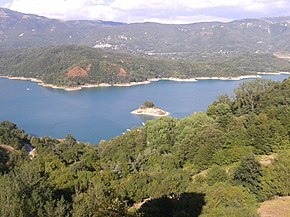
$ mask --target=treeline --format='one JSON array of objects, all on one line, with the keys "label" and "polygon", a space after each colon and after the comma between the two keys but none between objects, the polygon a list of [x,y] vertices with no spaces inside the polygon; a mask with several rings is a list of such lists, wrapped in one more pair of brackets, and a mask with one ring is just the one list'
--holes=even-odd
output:
[{"label": "treeline", "polygon": [[[13,124],[6,122],[0,123],[0,144],[5,144],[16,148],[18,153],[1,150],[0,203],[0,216],[137,216],[175,216],[226,216],[241,217],[258,216],[257,209],[259,203],[274,197],[290,195],[290,145],[289,141],[290,129],[290,78],[280,83],[259,79],[241,84],[235,91],[236,97],[221,96],[211,105],[205,113],[197,113],[182,119],[166,117],[146,122],[144,127],[130,130],[125,135],[100,143],[97,147],[79,143],[69,134],[63,141],[50,138],[37,138],[26,135]],[[24,139],[37,149],[37,156],[31,160],[21,147]]]},{"label": "treeline", "polygon": [[[219,59],[214,59],[207,58],[194,61],[176,60],[170,60],[166,58],[143,56],[137,54],[133,55],[122,53],[109,53],[99,49],[79,46],[58,46],[54,47],[50,47],[30,49],[1,50],[0,57],[0,74],[3,75],[23,77],[37,78],[47,83],[62,86],[77,86],[87,84],[94,84],[107,83],[112,84],[132,82],[139,82],[154,78],[170,77],[183,78],[223,76],[221,77],[237,76],[255,74],[259,71],[273,72],[286,71],[290,71],[290,63],[286,60],[280,59],[270,54],[242,54],[231,56],[225,56]],[[85,69],[90,65],[91,66],[87,76],[68,76],[67,73],[76,66]]]}]

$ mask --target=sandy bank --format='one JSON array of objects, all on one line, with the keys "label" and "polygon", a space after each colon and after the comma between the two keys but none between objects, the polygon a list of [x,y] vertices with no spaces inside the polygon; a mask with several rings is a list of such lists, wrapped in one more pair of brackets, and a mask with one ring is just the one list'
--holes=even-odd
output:
[{"label": "sandy bank", "polygon": [[229,77],[197,77],[194,79],[199,80],[231,80],[235,81],[236,80],[241,80],[251,78],[258,78],[262,77],[259,75],[243,75],[245,76]]},{"label": "sandy bank", "polygon": [[93,84],[89,84],[81,85],[76,87],[62,86],[56,86],[58,85],[44,83],[42,80],[33,78],[24,77],[6,76],[1,76],[0,74],[0,78],[5,78],[13,80],[21,80],[30,81],[38,83],[38,85],[55,89],[60,89],[68,91],[71,91],[80,90],[84,88],[89,88],[108,87],[127,87],[140,85],[149,84],[152,82],[156,82],[161,80],[165,80],[183,82],[188,82],[197,81],[194,79],[182,79],[170,77],[169,78],[151,79],[146,80],[148,81],[139,82],[119,83],[113,84],[105,83]]},{"label": "sandy bank", "polygon": [[258,72],[257,75],[248,75],[233,77],[199,77],[184,79],[176,78],[172,77],[166,78],[154,78],[141,82],[118,83],[114,84],[105,83],[93,84],[87,84],[74,87],[64,86],[59,86],[51,84],[44,83],[42,80],[34,78],[23,77],[7,76],[1,76],[0,74],[0,78],[5,78],[15,80],[23,80],[30,81],[38,83],[38,85],[55,89],[60,89],[68,91],[71,91],[80,90],[84,88],[88,88],[109,87],[127,87],[140,85],[149,84],[152,82],[162,81],[166,81],[187,82],[195,82],[199,80],[239,80],[251,78],[260,78],[264,73],[264,75],[268,74],[277,75],[286,74],[290,74],[290,72]]},{"label": "sandy bank", "polygon": [[162,80],[166,81],[170,81],[183,82],[193,82],[198,81],[194,78],[182,79],[178,78],[170,77],[168,78],[161,78],[156,80],[158,81]]},{"label": "sandy bank", "polygon": [[259,72],[256,74],[263,75],[281,75],[286,74],[290,75],[290,72]]},{"label": "sandy bank", "polygon": [[169,112],[163,110],[156,107],[152,108],[139,108],[131,112],[133,114],[142,115],[157,116],[157,117],[168,116],[169,114]]}]

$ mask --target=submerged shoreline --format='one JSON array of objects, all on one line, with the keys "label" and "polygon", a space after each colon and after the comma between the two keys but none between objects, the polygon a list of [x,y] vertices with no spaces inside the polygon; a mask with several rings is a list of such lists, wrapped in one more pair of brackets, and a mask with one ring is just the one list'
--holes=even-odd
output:
[{"label": "submerged shoreline", "polygon": [[41,86],[56,89],[60,89],[68,91],[71,91],[80,90],[84,88],[88,88],[109,87],[128,87],[132,86],[150,84],[151,82],[164,81],[186,82],[195,82],[199,80],[223,80],[234,81],[246,79],[251,78],[260,78],[262,74],[263,75],[275,75],[290,74],[290,72],[257,72],[257,74],[255,75],[246,75],[234,77],[230,76],[228,77],[197,77],[185,79],[176,78],[172,77],[166,78],[155,78],[140,82],[119,83],[113,84],[106,83],[92,84],[87,84],[73,87],[65,86],[59,86],[52,84],[45,83],[41,80],[39,79],[27,77],[23,77],[11,76],[0,75],[0,78],[4,78],[12,80],[18,80],[31,81],[36,83]]}]

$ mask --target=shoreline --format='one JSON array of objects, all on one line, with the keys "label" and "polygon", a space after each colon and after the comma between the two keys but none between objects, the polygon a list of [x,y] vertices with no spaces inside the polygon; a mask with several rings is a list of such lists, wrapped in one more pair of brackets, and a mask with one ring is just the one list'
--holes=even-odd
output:
[{"label": "shoreline", "polygon": [[290,72],[257,72],[258,75],[290,75]]},{"label": "shoreline", "polygon": [[248,75],[233,77],[229,76],[231,77],[197,77],[194,79],[199,80],[225,80],[234,81],[246,79],[253,78],[260,78],[261,76],[257,74],[258,75]]},{"label": "shoreline", "polygon": [[135,110],[132,111],[131,114],[140,115],[146,115],[150,116],[161,117],[168,116],[170,113],[159,108],[155,108],[157,107],[153,108],[139,108]]},{"label": "shoreline", "polygon": [[251,78],[260,78],[262,74],[263,75],[276,75],[289,74],[290,76],[290,72],[257,72],[257,74],[255,75],[246,75],[234,77],[231,76],[227,77],[197,77],[185,79],[176,78],[172,77],[166,78],[155,78],[149,79],[145,81],[139,82],[120,83],[112,84],[107,83],[91,84],[87,84],[74,87],[64,86],[59,86],[52,84],[44,83],[42,80],[34,78],[10,76],[0,75],[0,78],[4,78],[12,80],[21,80],[34,82],[38,84],[40,86],[47,87],[55,89],[59,89],[67,91],[73,91],[80,90],[86,88],[112,87],[127,87],[141,85],[149,84],[152,82],[164,81],[185,82],[196,82],[200,80],[217,80],[234,81],[246,79]]}]

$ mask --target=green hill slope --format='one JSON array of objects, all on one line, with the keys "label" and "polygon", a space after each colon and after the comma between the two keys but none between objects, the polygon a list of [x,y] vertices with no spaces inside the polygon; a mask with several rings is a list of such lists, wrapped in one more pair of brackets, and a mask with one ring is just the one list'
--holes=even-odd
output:
[{"label": "green hill slope", "polygon": [[166,58],[159,58],[121,53],[106,52],[100,49],[78,46],[57,46],[55,47],[50,47],[30,49],[19,49],[2,51],[0,55],[0,75],[34,78],[39,79],[46,83],[61,86],[75,87],[87,84],[98,84],[102,83],[115,84],[134,82],[140,82],[155,78],[167,78],[171,77],[180,78],[209,77],[219,76],[223,77],[236,76],[255,74],[262,71],[271,72],[290,71],[290,62],[285,59],[281,59],[269,54],[245,54],[232,57],[224,57],[223,59],[210,61],[202,60],[191,61],[177,60],[169,60]]}]

